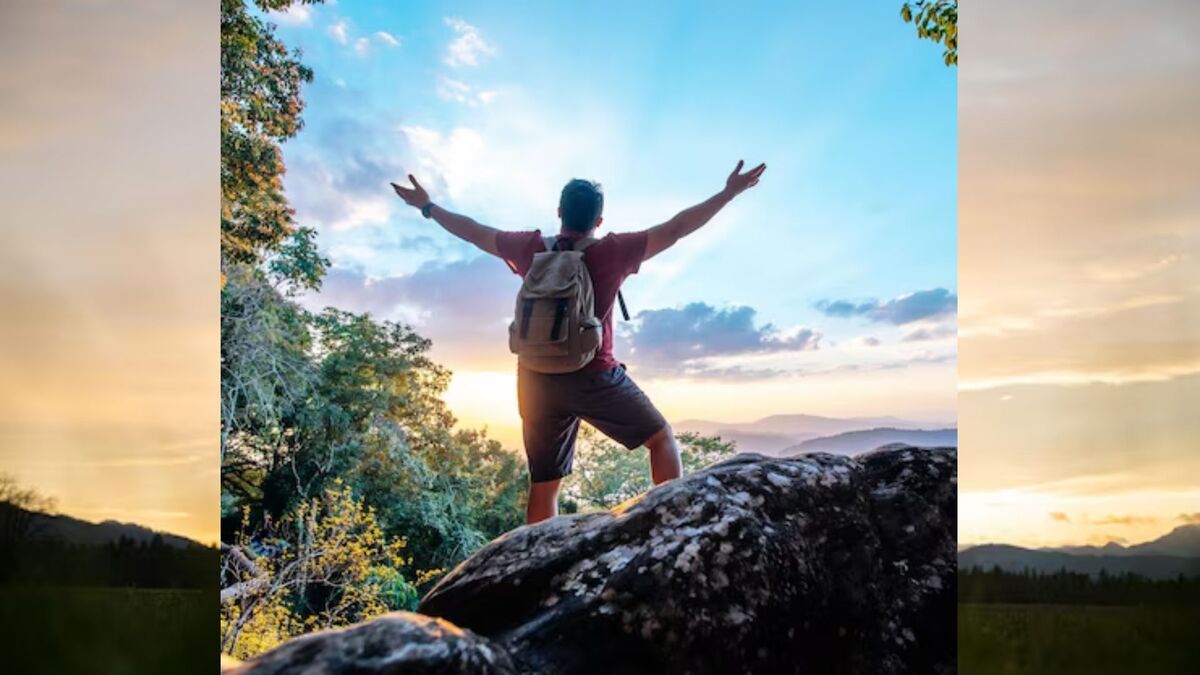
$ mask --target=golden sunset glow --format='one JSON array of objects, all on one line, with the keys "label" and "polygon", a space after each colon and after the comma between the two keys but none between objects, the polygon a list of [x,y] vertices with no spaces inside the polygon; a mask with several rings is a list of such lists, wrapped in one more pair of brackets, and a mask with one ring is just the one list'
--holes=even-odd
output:
[{"label": "golden sunset glow", "polygon": [[[53,3],[16,3],[5,6],[3,23],[23,30],[4,30],[0,45],[4,63],[21,65],[0,70],[0,189],[3,193],[0,287],[3,315],[0,331],[0,470],[56,500],[59,512],[90,521],[118,519],[212,543],[218,540],[218,414],[217,197],[217,7],[173,4],[152,12],[138,9],[85,12]],[[45,36],[71,35],[69,47]],[[195,31],[196,24],[212,25],[211,31]]]},{"label": "golden sunset glow", "polygon": [[1170,3],[1175,27],[1156,25],[1152,16],[1094,11],[1082,4],[1023,3],[982,3],[963,15],[965,41],[960,74],[960,257],[959,406],[961,426],[959,543],[1003,542],[1029,546],[1146,541],[1195,519],[1200,509],[1200,418],[1194,412],[1200,396],[1200,207],[1195,195],[1200,178],[1200,50],[1185,28],[1200,17],[1195,3]]},{"label": "golden sunset glow", "polygon": [[[783,377],[772,380],[746,382],[720,382],[673,379],[638,378],[639,384],[653,399],[668,420],[675,423],[688,419],[703,419],[730,423],[750,422],[775,414],[790,414],[800,410],[808,414],[836,417],[871,416],[897,416],[927,423],[931,426],[953,426],[954,418],[945,412],[955,406],[955,371],[952,364],[936,364],[915,368],[888,370],[872,373],[826,374],[809,377]],[[463,427],[487,428],[489,435],[519,451],[521,447],[521,424],[517,409],[515,364],[507,370],[456,372],[444,397]]]}]

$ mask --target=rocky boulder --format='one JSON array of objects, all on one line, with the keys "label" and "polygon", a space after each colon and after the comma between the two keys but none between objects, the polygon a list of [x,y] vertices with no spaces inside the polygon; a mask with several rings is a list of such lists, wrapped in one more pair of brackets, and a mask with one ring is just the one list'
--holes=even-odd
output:
[{"label": "rocky boulder", "polygon": [[[434,631],[422,615],[396,614],[343,631],[306,636],[244,665],[238,673],[632,673],[949,673],[955,670],[955,590],[956,450],[890,447],[856,457],[815,454],[779,459],[740,455],[651,491],[609,512],[564,516],[501,536],[444,577],[419,605],[421,614],[443,618]],[[364,657],[330,659],[329,654],[368,654]],[[427,647],[444,642],[449,646],[438,652]]]},{"label": "rocky boulder", "polygon": [[248,663],[222,665],[222,675],[325,675],[374,674],[437,675],[450,674],[473,675],[514,675],[518,672],[504,650],[479,637],[444,620],[407,612],[395,612],[346,629],[315,632],[296,638]]}]

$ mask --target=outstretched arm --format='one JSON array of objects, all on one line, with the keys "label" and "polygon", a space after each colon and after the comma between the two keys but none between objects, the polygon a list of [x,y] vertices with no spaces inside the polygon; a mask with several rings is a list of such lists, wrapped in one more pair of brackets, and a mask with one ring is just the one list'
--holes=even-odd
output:
[{"label": "outstretched arm", "polygon": [[[451,212],[435,205],[430,208],[430,217],[448,232],[476,246],[489,254],[500,256],[496,242],[496,229],[481,224],[469,217]],[[408,178],[414,187],[408,188],[395,183],[390,183],[398,195],[409,205],[419,209],[431,202],[427,192],[417,181],[413,175],[409,174]]]},{"label": "outstretched arm", "polygon": [[764,163],[744,173],[739,173],[745,162],[740,161],[727,179],[725,188],[705,201],[681,211],[669,220],[648,230],[648,240],[643,260],[647,260],[675,244],[679,240],[703,226],[732,199],[745,190],[757,184],[766,167]]}]

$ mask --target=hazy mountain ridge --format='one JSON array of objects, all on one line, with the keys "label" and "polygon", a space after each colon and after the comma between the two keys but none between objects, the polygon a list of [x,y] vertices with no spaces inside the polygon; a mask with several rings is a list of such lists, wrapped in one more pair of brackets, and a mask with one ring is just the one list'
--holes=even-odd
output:
[{"label": "hazy mountain ridge", "polygon": [[[740,452],[751,452],[774,456],[782,456],[788,448],[810,440],[856,431],[883,428],[902,430],[914,430],[948,426],[939,424],[921,423],[890,416],[838,418],[803,414],[781,414],[768,416],[752,422],[732,423],[693,419],[686,420],[672,424],[676,430],[682,432],[693,432],[708,435],[714,434],[735,442]],[[891,441],[885,441],[877,445],[883,445]]]},{"label": "hazy mountain ridge", "polygon": [[1156,579],[1174,578],[1180,575],[1200,577],[1200,525],[1184,525],[1155,540],[1127,547],[1111,542],[1103,547],[1089,546],[1063,547],[1052,549],[1031,549],[1002,544],[985,544],[966,548],[958,553],[959,568],[977,567],[987,569],[997,566],[1006,571],[1019,572],[1029,569],[1039,572],[1052,573],[1062,569],[1096,576],[1103,570],[1110,574],[1133,573]]},{"label": "hazy mountain ridge", "polygon": [[1161,555],[1191,557],[1200,557],[1200,525],[1184,525],[1176,528],[1169,533],[1155,540],[1130,546],[1125,546],[1116,542],[1110,542],[1102,546],[1070,546],[1039,549],[1081,555],[1105,555],[1122,556],[1145,555]]},{"label": "hazy mountain ridge", "polygon": [[811,439],[785,449],[780,453],[785,456],[817,451],[848,455],[853,455],[870,451],[883,446],[897,443],[921,447],[957,447],[957,428],[931,429],[903,429],[891,427],[882,427],[844,432],[839,434]]},{"label": "hazy mountain ridge", "polygon": [[95,523],[65,515],[34,512],[26,512],[32,514],[29,533],[30,539],[57,539],[67,543],[90,546],[103,545],[125,538],[140,543],[150,542],[157,536],[161,536],[164,543],[179,548],[202,544],[183,536],[157,531],[147,527],[133,523],[123,523],[112,520]]}]

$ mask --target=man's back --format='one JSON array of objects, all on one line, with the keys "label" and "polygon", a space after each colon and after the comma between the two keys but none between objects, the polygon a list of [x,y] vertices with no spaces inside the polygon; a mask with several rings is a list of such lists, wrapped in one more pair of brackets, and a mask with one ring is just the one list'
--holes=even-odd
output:
[{"label": "man's back", "polygon": [[[584,261],[590,273],[595,293],[596,315],[601,318],[603,329],[602,343],[595,356],[583,370],[590,371],[602,371],[620,364],[613,354],[613,310],[620,287],[625,278],[639,270],[646,249],[647,233],[643,231],[630,233],[609,233],[584,251]],[[515,273],[524,276],[532,263],[534,254],[546,250],[542,233],[538,231],[496,232],[496,246],[500,255]],[[584,237],[583,233],[558,234],[575,240]]]}]

